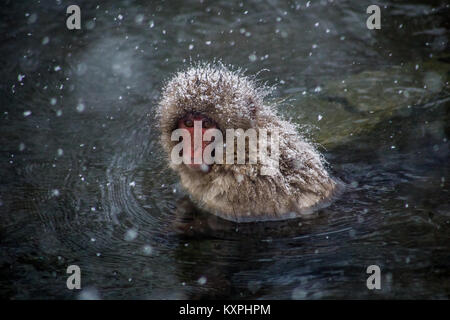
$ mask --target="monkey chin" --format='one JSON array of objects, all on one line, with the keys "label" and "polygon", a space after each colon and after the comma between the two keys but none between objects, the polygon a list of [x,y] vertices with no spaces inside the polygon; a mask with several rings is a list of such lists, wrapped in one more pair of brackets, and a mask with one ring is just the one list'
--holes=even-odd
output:
[{"label": "monkey chin", "polygon": [[186,164],[186,167],[190,170],[194,171],[195,172],[209,173],[211,169],[211,165],[210,165],[203,163],[199,164],[195,164],[191,163],[193,164]]}]

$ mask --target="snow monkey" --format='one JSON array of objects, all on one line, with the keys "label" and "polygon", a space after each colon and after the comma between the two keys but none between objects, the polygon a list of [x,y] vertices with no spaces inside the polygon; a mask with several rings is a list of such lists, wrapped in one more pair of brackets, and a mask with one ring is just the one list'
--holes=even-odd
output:
[{"label": "snow monkey", "polygon": [[[182,186],[190,193],[196,205],[222,218],[237,222],[287,219],[304,216],[327,203],[336,192],[339,184],[327,171],[321,154],[307,141],[300,135],[296,126],[277,115],[276,105],[267,103],[264,99],[270,93],[270,89],[260,84],[252,77],[245,76],[242,71],[229,68],[221,63],[200,63],[175,74],[164,86],[158,108],[158,116],[161,133],[161,143],[168,155],[170,167],[179,174]],[[208,147],[214,143],[214,150],[208,150],[208,154],[214,159],[213,163],[205,161]],[[192,161],[174,161],[174,154]],[[186,133],[174,138],[173,134],[176,130]],[[250,150],[256,150],[256,160],[250,156]],[[265,159],[260,152],[261,148],[267,151]],[[239,159],[238,152],[244,150],[244,156]],[[243,135],[241,147],[236,146]],[[212,129],[216,134],[207,136]],[[180,143],[183,148],[175,149]],[[258,139],[249,139],[259,135]]]}]

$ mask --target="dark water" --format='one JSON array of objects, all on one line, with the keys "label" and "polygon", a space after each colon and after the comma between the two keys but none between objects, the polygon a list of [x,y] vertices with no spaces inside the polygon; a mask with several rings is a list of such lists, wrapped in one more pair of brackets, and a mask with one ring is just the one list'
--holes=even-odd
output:
[{"label": "dark water", "polygon": [[[449,107],[450,103],[449,6],[445,1],[381,1],[382,30],[367,30],[365,22],[370,1],[258,1],[241,3],[198,1],[153,2],[139,1],[6,1],[0,8],[0,63],[3,77],[0,81],[0,297],[13,299],[140,298],[253,298],[292,299],[353,298],[450,298],[450,200]],[[317,213],[316,219],[234,225],[193,209],[161,152],[154,116],[161,86],[172,73],[194,61],[219,59],[258,74],[261,80],[277,87],[272,99],[287,99],[279,111],[301,125],[312,140],[319,143],[333,173],[349,185],[345,193],[331,206]],[[81,7],[82,30],[72,32],[65,27],[67,5],[76,3]],[[66,288],[66,268],[73,264],[81,267],[83,292]],[[366,268],[374,264],[381,267],[381,290],[368,291]],[[193,220],[180,220],[180,214],[195,212]]]}]

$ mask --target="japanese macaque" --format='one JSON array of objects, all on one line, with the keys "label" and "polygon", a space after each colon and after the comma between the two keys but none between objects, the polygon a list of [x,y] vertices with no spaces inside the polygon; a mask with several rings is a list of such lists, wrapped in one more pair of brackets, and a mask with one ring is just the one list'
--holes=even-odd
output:
[{"label": "japanese macaque", "polygon": [[[328,174],[321,156],[316,149],[301,136],[294,125],[278,116],[275,109],[276,105],[267,104],[264,99],[271,91],[238,71],[230,70],[222,64],[199,64],[177,74],[165,85],[159,105],[158,115],[161,132],[161,143],[168,155],[171,168],[179,174],[183,186],[191,195],[195,203],[200,207],[222,218],[237,222],[273,220],[301,217],[330,202],[330,198],[336,193],[338,183]],[[238,152],[243,150],[237,146],[238,140],[228,134],[231,129],[242,129],[241,133],[250,129],[267,139],[257,141],[255,148],[261,148],[267,140],[267,154],[271,155],[269,161],[258,152],[257,161],[250,161],[251,140],[246,144],[244,139],[245,161],[232,161],[239,158]],[[184,142],[182,151],[174,153],[192,161],[177,162],[173,160],[174,148]],[[216,160],[212,163],[205,161],[205,152],[213,142],[220,142],[209,153]],[[219,140],[217,136],[204,138],[211,128],[224,135]],[[177,129],[184,129],[188,136],[174,138],[173,133]],[[229,146],[234,146],[231,156],[227,154]],[[200,143],[195,143],[194,136],[198,139],[200,134]]]}]

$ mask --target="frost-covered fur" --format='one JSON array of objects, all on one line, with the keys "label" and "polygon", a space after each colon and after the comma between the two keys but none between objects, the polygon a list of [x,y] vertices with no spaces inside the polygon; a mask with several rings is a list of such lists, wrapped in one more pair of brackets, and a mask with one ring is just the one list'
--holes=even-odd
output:
[{"label": "frost-covered fur", "polygon": [[[270,92],[267,88],[257,85],[254,80],[245,76],[239,71],[232,71],[221,64],[199,64],[176,74],[164,87],[158,113],[161,132],[161,142],[169,157],[170,167],[180,174],[182,184],[200,206],[213,213],[228,220],[239,221],[273,220],[296,217],[309,213],[315,208],[328,200],[336,188],[336,183],[329,175],[324,167],[320,154],[298,134],[295,126],[279,118],[271,105],[265,104],[263,100]],[[225,130],[241,128],[245,130],[251,128],[258,130],[262,128],[270,131],[276,128],[280,131],[280,148],[279,168],[273,167],[273,175],[260,175],[261,164],[213,164],[209,173],[190,170],[185,164],[175,165],[170,160],[170,152],[177,143],[170,140],[171,134],[177,125],[177,121],[188,113],[200,113],[214,120],[225,137]]]}]

